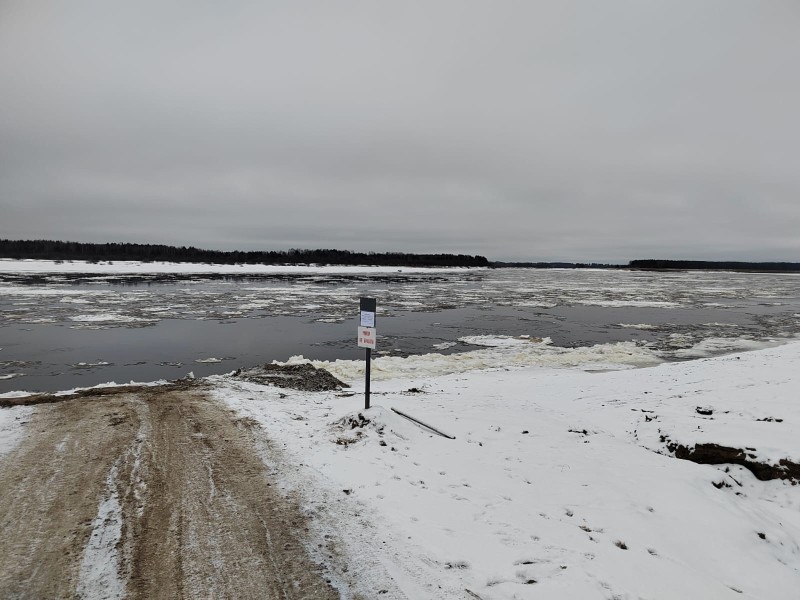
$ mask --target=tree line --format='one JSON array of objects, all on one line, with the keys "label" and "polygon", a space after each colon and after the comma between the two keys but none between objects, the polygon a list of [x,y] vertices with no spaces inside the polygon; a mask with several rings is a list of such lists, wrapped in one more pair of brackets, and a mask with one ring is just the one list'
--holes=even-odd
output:
[{"label": "tree line", "polygon": [[463,267],[489,267],[489,261],[484,256],[457,254],[420,254],[393,252],[356,252],[332,249],[292,249],[285,251],[223,251],[199,249],[195,247],[126,243],[90,243],[44,240],[16,240],[0,239],[0,257],[19,259],[75,260],[95,262],[102,261],[136,261],[151,262],[155,261],[172,262],[232,264],[315,264],[426,267],[442,266]]},{"label": "tree line", "polygon": [[489,265],[496,268],[524,268],[547,269],[583,269],[587,268],[598,269],[614,269],[627,268],[623,265],[619,265],[603,263],[563,262],[511,262],[493,261]]},{"label": "tree line", "polygon": [[757,262],[735,261],[707,261],[685,260],[639,259],[628,262],[628,268],[635,269],[662,269],[685,270],[722,270],[745,271],[776,272],[787,272],[800,271],[800,263],[794,262]]},{"label": "tree line", "polygon": [[356,252],[333,249],[293,249],[282,251],[222,251],[201,249],[191,246],[174,246],[158,244],[113,243],[91,243],[45,240],[18,240],[0,239],[0,257],[20,259],[76,260],[93,262],[108,261],[178,262],[232,264],[315,264],[423,267],[446,266],[454,267],[537,268],[591,268],[661,270],[721,270],[775,272],[800,272],[800,262],[703,261],[692,260],[640,259],[632,260],[626,265],[586,262],[489,262],[485,256],[458,254],[422,254],[391,252]]},{"label": "tree line", "polygon": [[497,261],[491,262],[490,266],[497,268],[525,268],[548,269],[560,268],[577,269],[626,269],[649,270],[723,270],[753,272],[793,272],[800,271],[800,263],[790,262],[758,262],[736,261],[706,261],[684,260],[648,259],[630,260],[627,264],[615,264],[588,262],[501,262]]}]

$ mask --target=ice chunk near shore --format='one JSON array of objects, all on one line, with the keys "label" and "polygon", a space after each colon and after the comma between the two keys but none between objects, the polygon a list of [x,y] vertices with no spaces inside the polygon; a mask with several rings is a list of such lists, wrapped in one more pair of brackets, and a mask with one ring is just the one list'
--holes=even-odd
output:
[{"label": "ice chunk near shore", "polygon": [[743,338],[706,338],[688,348],[680,348],[673,351],[673,355],[678,358],[704,358],[719,354],[725,353],[764,349],[781,345],[786,343],[786,340],[754,340]]},{"label": "ice chunk near shore", "polygon": [[[448,355],[434,353],[404,357],[384,356],[374,359],[372,363],[372,378],[379,381],[412,376],[433,376],[489,369],[532,367],[556,368],[623,369],[634,367],[651,366],[664,361],[654,351],[634,342],[621,342],[595,345],[590,347],[568,348],[554,346],[549,338],[498,336],[466,336],[458,340],[464,343],[485,346],[481,349]],[[363,377],[364,363],[360,360],[343,360],[327,361],[309,360],[302,356],[292,356],[284,364],[296,364],[309,363],[318,368],[324,368],[343,381],[354,381]]]}]

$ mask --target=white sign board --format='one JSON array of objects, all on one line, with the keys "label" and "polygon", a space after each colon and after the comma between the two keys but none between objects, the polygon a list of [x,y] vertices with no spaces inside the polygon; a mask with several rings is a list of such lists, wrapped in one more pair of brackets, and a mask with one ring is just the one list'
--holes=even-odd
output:
[{"label": "white sign board", "polygon": [[362,327],[375,328],[375,312],[360,311],[360,326]]},{"label": "white sign board", "polygon": [[376,348],[376,329],[372,327],[358,327],[358,347],[374,349]]}]

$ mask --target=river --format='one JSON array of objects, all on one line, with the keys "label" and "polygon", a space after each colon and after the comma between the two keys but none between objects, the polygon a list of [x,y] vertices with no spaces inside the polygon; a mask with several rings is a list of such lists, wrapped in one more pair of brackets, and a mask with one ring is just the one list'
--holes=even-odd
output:
[{"label": "river", "polygon": [[501,366],[507,355],[509,363],[603,369],[650,365],[660,361],[692,359],[782,343],[800,334],[800,274],[705,272],[652,272],[623,270],[459,269],[424,272],[304,272],[298,267],[297,272],[238,276],[207,274],[43,273],[0,272],[0,393],[20,390],[53,391],[110,382],[147,381],[214,374],[300,355],[317,360],[359,360],[364,354],[355,344],[359,296],[376,297],[378,306],[378,357],[451,356],[488,348],[504,350],[485,366]]}]

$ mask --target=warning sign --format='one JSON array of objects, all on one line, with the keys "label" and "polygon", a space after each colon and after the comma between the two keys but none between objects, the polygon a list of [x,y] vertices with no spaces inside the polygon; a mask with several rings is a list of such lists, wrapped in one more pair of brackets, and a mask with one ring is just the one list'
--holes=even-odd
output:
[{"label": "warning sign", "polygon": [[372,327],[358,327],[358,347],[374,349],[376,348],[376,329]]}]

